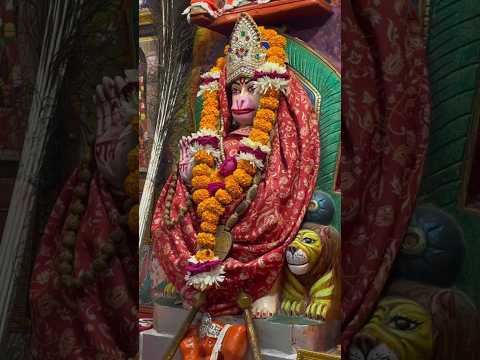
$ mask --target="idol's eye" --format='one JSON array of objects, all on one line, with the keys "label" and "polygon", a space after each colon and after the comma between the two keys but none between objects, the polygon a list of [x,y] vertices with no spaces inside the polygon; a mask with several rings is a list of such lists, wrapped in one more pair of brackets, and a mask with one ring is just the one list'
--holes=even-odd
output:
[{"label": "idol's eye", "polygon": [[315,242],[315,240],[307,237],[304,237],[302,241],[307,244],[311,244]]},{"label": "idol's eye", "polygon": [[416,329],[420,324],[421,326],[422,322],[410,319],[406,317],[397,315],[393,317],[389,321],[388,325],[393,328],[397,330],[404,331],[410,331]]},{"label": "idol's eye", "polygon": [[237,95],[241,93],[241,91],[239,87],[233,86],[232,87],[232,94],[233,94]]},{"label": "idol's eye", "polygon": [[255,84],[249,84],[247,88],[248,92],[252,94],[255,93],[256,88]]}]

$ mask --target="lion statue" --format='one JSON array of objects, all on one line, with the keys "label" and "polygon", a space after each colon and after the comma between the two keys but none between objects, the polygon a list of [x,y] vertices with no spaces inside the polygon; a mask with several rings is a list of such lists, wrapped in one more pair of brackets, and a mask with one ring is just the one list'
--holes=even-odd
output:
[{"label": "lion statue", "polygon": [[348,360],[367,360],[371,359],[402,360],[418,359],[427,360],[451,360],[455,359],[468,360],[478,359],[480,348],[478,337],[480,330],[480,320],[478,311],[467,295],[455,288],[443,288],[417,282],[400,279],[395,279],[388,285],[384,294],[378,303],[370,319],[354,337],[349,350]]},{"label": "lion statue", "polygon": [[341,301],[339,265],[340,259],[340,235],[332,226],[326,226],[306,222],[287,249],[286,254],[285,282],[283,287],[281,308],[283,312],[291,316],[306,316],[313,319],[338,319]]},{"label": "lion statue", "polygon": [[409,299],[398,297],[385,297],[379,303],[371,319],[354,338],[354,343],[350,349],[349,360],[379,359],[398,360],[407,359],[423,359],[428,360],[432,359],[432,320],[430,314],[421,306],[416,302]]}]

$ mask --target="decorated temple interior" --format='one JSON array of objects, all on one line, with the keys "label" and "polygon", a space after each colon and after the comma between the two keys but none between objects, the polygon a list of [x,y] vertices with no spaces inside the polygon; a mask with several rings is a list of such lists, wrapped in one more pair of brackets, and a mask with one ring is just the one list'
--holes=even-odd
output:
[{"label": "decorated temple interior", "polygon": [[0,360],[340,360],[477,360],[480,347],[480,8],[475,0],[114,0],[109,2],[73,0],[3,0],[0,9]]}]

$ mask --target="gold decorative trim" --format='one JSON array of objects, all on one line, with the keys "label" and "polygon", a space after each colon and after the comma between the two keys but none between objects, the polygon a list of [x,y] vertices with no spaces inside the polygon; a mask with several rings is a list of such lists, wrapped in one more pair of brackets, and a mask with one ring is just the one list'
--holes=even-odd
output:
[{"label": "gold decorative trim", "polygon": [[[320,61],[328,66],[338,77],[341,82],[341,74],[337,68],[327,59],[321,55],[314,49],[302,40],[292,36],[285,34],[281,34],[291,40],[297,42],[307,49],[313,56],[317,57]],[[294,73],[301,78],[308,87],[311,90],[317,95],[319,99],[318,104],[315,104],[315,110],[320,115],[322,97],[318,90],[303,76],[297,71],[291,67],[289,68],[294,71]],[[336,186],[338,179],[340,162],[341,158],[341,138],[338,151],[336,162],[336,169],[334,177],[331,191],[336,194],[341,194],[340,189],[337,189]]]},{"label": "gold decorative trim", "polygon": [[322,97],[320,93],[307,78],[300,73],[295,69],[289,66],[289,69],[300,79],[302,84],[306,86],[310,91],[315,94],[316,97],[314,107],[315,112],[320,116],[321,112],[321,107]]},{"label": "gold decorative trim", "polygon": [[297,355],[297,360],[340,360],[342,356],[332,354],[322,353],[305,350],[298,350]]},{"label": "gold decorative trim", "polygon": [[418,6],[418,10],[420,22],[423,29],[424,33],[425,40],[428,40],[429,34],[430,23],[431,5],[431,0],[419,0]]},{"label": "gold decorative trim", "polygon": [[143,9],[139,11],[139,24],[140,26],[144,26],[153,24],[153,17],[151,12],[147,9]]}]

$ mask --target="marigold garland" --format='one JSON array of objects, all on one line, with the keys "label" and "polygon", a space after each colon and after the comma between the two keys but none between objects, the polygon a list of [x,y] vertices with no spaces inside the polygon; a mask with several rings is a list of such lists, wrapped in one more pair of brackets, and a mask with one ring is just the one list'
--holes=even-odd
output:
[{"label": "marigold garland", "polygon": [[[197,244],[199,248],[195,256],[196,260],[201,262],[215,259],[215,255],[212,250],[215,246],[215,236],[220,217],[225,211],[224,207],[232,203],[234,199],[238,199],[251,184],[258,170],[256,161],[260,161],[258,167],[262,165],[261,160],[250,161],[243,158],[238,159],[235,168],[223,174],[231,174],[223,177],[218,169],[215,169],[217,158],[212,154],[212,149],[202,145],[196,148],[194,156],[196,163],[192,172],[192,186],[195,190],[192,195],[193,201],[197,204],[196,213],[202,220],[200,227],[201,232],[197,233]],[[259,107],[256,113],[249,136],[250,142],[245,144],[252,147],[252,151],[263,151],[268,153],[270,144],[270,135],[275,123],[280,93],[279,88],[269,87],[260,98]],[[203,99],[203,106],[200,118],[200,131],[208,130],[218,132],[220,116],[219,101],[219,85],[218,80],[226,62],[225,57],[220,57],[210,71],[201,77],[206,81],[200,86]],[[286,57],[285,49],[286,39],[274,30],[259,27],[262,41],[269,43],[266,47],[266,63],[270,63],[270,67],[277,70],[267,70],[267,76],[275,78],[279,67],[271,64],[278,64],[284,68]],[[230,46],[226,45],[224,51],[226,56]],[[210,143],[211,139],[205,138],[203,144]],[[252,155],[245,154],[247,158]],[[199,135],[204,136],[205,132]]]},{"label": "marigold garland", "polygon": [[222,182],[223,179],[218,170],[214,171],[210,174],[210,182],[213,183]]},{"label": "marigold garland", "polygon": [[283,48],[278,47],[274,46],[276,47],[271,47],[267,52],[267,56],[271,58],[274,57],[285,58],[286,56],[285,52]]},{"label": "marigold garland", "polygon": [[219,67],[217,68],[222,69],[225,65],[226,61],[224,57],[221,57],[217,59],[216,63],[216,67]]},{"label": "marigold garland", "polygon": [[274,56],[270,58],[269,57],[269,61],[276,64],[284,64],[286,60],[286,58],[284,57]]},{"label": "marigold garland", "polygon": [[269,143],[270,139],[269,134],[259,129],[255,128],[253,128],[250,133],[249,138],[255,142],[257,142],[261,144],[266,145]]},{"label": "marigold garland", "polygon": [[192,170],[192,175],[193,177],[205,175],[206,176],[210,176],[212,170],[208,165],[204,164],[200,164],[195,166],[194,166]]},{"label": "marigold garland", "polygon": [[204,232],[205,233],[199,233],[197,236],[197,243],[201,246],[207,247],[213,249],[215,245],[215,237],[213,234]]},{"label": "marigold garland", "polygon": [[268,121],[274,123],[275,119],[275,114],[272,110],[268,109],[260,109],[257,113],[256,119],[263,119]]},{"label": "marigold garland", "polygon": [[137,170],[139,165],[139,147],[137,144],[137,146],[130,151],[129,151],[127,160],[128,168],[130,172]]},{"label": "marigold garland", "polygon": [[215,117],[215,120],[219,115],[219,111],[215,106],[211,105],[207,106],[204,106],[204,107],[201,114],[204,117],[211,116]]},{"label": "marigold garland", "polygon": [[247,160],[243,160],[243,159],[239,161],[237,167],[239,169],[243,169],[247,173],[252,176],[254,176],[255,175],[257,170],[254,164]]},{"label": "marigold garland", "polygon": [[124,189],[126,193],[129,197],[135,201],[138,201],[139,193],[139,172],[137,167],[137,170],[132,172],[125,178],[124,183]]},{"label": "marigold garland", "polygon": [[[279,92],[277,89],[271,88],[269,89],[268,89],[263,98],[275,98],[278,102]],[[262,101],[262,99],[259,100]]]},{"label": "marigold garland", "polygon": [[233,200],[231,196],[227,191],[223,189],[218,189],[215,194],[215,198],[223,205],[229,205]]},{"label": "marigold garland", "polygon": [[202,261],[206,261],[213,260],[215,257],[213,250],[209,249],[202,249],[197,252],[196,255],[197,260]]},{"label": "marigold garland", "polygon": [[273,110],[273,111],[277,110],[277,109],[279,105],[279,100],[274,97],[269,96],[265,96],[260,99],[260,107],[266,109]]},{"label": "marigold garland", "polygon": [[235,199],[239,198],[242,194],[242,189],[233,176],[234,175],[231,175],[225,178],[225,187],[226,189],[233,199]]},{"label": "marigold garland", "polygon": [[192,197],[193,201],[197,204],[199,204],[210,197],[210,194],[208,190],[206,189],[198,189],[200,190],[195,190],[192,195]]},{"label": "marigold garland", "polygon": [[253,178],[242,169],[237,169],[234,171],[233,176],[237,183],[244,188],[247,188],[252,184]]},{"label": "marigold garland", "polygon": [[263,119],[265,118],[257,117],[254,121],[253,126],[254,124],[254,127],[267,133],[268,133],[272,130],[273,126],[273,125],[270,121]]},{"label": "marigold garland", "polygon": [[200,228],[203,232],[215,234],[217,229],[217,224],[206,222],[202,222],[200,226]]},{"label": "marigold garland", "polygon": [[275,35],[274,37],[273,35],[269,42],[272,47],[276,47],[285,48],[286,44],[286,38],[280,35]]},{"label": "marigold garland", "polygon": [[210,154],[204,150],[199,150],[196,154],[195,152],[194,158],[197,163],[202,163],[208,165],[209,167],[213,167],[214,163],[214,157]]},{"label": "marigold garland", "polygon": [[210,180],[209,176],[203,175],[201,176],[196,176],[192,178],[192,187],[195,189],[207,189],[210,182]]},{"label": "marigold garland", "polygon": [[201,216],[202,221],[210,223],[218,224],[219,220],[219,215],[210,211],[207,210],[202,213]]},{"label": "marigold garland", "polygon": [[209,114],[202,117],[200,122],[200,126],[202,129],[215,130],[217,129],[217,117],[212,114]]},{"label": "marigold garland", "polygon": [[210,197],[202,202],[199,206],[202,205],[206,208],[205,209],[210,211],[219,215],[223,215],[223,214],[225,210],[221,205],[218,200],[214,197]]},{"label": "marigold garland", "polygon": [[133,115],[131,115],[128,120],[132,128],[137,135],[138,135],[139,127],[139,115],[137,114]]}]

